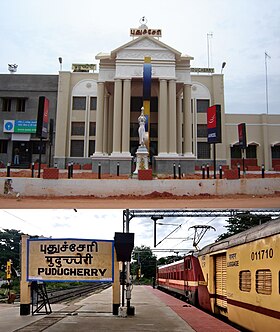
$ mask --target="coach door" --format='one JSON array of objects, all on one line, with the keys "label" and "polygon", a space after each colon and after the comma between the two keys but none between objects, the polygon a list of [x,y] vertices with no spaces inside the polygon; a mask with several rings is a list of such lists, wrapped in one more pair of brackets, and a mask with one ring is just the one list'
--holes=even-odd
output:
[{"label": "coach door", "polygon": [[221,309],[223,309],[220,311],[226,311],[227,307],[227,300],[226,281],[227,277],[226,264],[226,253],[215,256],[215,285],[216,301],[216,305]]}]

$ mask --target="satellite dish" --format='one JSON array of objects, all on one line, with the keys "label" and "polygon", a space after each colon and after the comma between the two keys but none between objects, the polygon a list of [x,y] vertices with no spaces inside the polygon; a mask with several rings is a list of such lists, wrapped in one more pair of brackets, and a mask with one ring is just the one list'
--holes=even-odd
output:
[{"label": "satellite dish", "polygon": [[18,65],[16,64],[8,64],[8,69],[11,74],[15,73],[16,72],[17,72]]}]

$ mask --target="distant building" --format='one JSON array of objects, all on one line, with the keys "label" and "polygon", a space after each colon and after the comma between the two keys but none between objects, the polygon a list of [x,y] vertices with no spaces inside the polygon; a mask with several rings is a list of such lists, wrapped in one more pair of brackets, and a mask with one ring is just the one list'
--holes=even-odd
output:
[{"label": "distant building", "polygon": [[[158,34],[160,30],[149,30],[151,33],[141,34],[140,29],[133,29],[133,39],[107,54],[100,53],[95,57],[99,62],[99,72],[95,72],[95,65],[74,64],[73,71],[60,71],[58,75],[0,75],[0,160],[6,162],[12,160],[14,147],[22,146],[22,155],[28,163],[38,158],[38,139],[32,134],[27,138],[22,134],[15,135],[3,130],[4,120],[19,119],[28,120],[37,119],[37,96],[44,95],[50,99],[51,110],[49,118],[55,118],[55,139],[50,158],[52,163],[57,163],[60,168],[65,168],[69,161],[81,164],[92,164],[92,170],[96,172],[100,163],[103,173],[116,173],[118,162],[121,173],[131,173],[133,162],[139,143],[138,130],[138,120],[143,102],[143,66],[145,57],[151,57],[152,73],[150,112],[149,152],[153,170],[158,173],[173,173],[173,164],[180,164],[182,173],[194,172],[195,166],[213,163],[213,145],[207,143],[207,107],[217,104],[221,105],[221,117],[222,143],[216,144],[216,165],[225,164],[231,166],[241,163],[242,158],[237,127],[239,123],[246,123],[247,145],[245,156],[246,165],[265,165],[265,169],[272,169],[276,165],[280,165],[280,115],[254,114],[225,114],[223,75],[214,73],[210,68],[191,68],[192,56],[183,54],[160,41],[157,37],[153,37],[152,33]],[[48,162],[50,147],[47,139],[44,160]]]},{"label": "distant building", "polygon": [[[7,74],[0,74],[0,160],[6,165],[9,161],[13,166],[15,150],[19,152],[19,167],[30,167],[31,163],[37,161],[39,157],[40,141],[35,135],[38,108],[39,96],[46,96],[49,100],[49,119],[53,119],[55,124],[57,103],[58,75],[37,75]],[[42,162],[47,163],[52,162],[53,154],[54,150],[51,148],[49,138],[44,141],[42,147]]]}]

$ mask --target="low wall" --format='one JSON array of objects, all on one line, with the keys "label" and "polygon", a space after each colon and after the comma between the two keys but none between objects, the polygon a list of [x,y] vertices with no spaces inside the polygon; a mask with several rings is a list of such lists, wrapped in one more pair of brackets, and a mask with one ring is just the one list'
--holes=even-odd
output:
[{"label": "low wall", "polygon": [[162,180],[140,181],[136,179],[123,180],[103,179],[100,180],[96,179],[91,180],[85,179],[60,179],[54,180],[50,179],[26,178],[3,178],[0,178],[0,195],[2,196],[19,193],[22,196],[91,196],[102,197],[126,195],[132,195],[139,196],[152,194],[153,192],[164,193],[181,196],[210,195],[231,195],[236,194],[259,195],[270,195],[280,191],[280,178],[246,179],[229,180],[225,179],[185,180]]}]

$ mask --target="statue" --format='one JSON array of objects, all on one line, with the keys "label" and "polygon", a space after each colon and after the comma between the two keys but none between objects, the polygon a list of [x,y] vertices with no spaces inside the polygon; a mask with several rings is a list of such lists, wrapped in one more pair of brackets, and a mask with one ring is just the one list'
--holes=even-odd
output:
[{"label": "statue", "polygon": [[144,107],[142,107],[141,110],[141,114],[138,118],[139,126],[138,130],[139,138],[139,145],[141,146],[145,146],[145,142],[144,144],[145,138],[145,126],[146,118],[144,114]]}]

